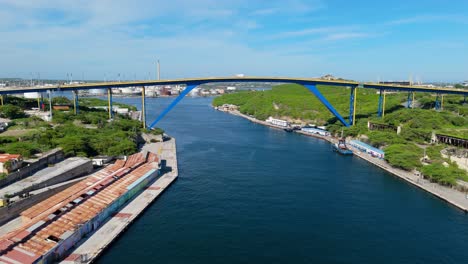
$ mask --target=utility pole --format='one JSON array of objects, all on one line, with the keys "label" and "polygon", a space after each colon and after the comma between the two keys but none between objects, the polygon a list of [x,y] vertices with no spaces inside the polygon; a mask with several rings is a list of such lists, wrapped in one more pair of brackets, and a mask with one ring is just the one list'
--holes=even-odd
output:
[{"label": "utility pole", "polygon": [[49,98],[49,103],[50,117],[50,121],[52,121],[53,114],[52,111],[52,90],[48,90]]},{"label": "utility pole", "polygon": [[160,63],[158,58],[157,63],[157,80],[160,80]]}]

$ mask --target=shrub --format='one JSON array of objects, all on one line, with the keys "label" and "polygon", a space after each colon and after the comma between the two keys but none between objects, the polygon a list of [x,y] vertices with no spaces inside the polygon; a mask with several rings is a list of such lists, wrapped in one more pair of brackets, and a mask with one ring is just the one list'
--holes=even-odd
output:
[{"label": "shrub", "polygon": [[408,171],[412,170],[421,166],[420,159],[423,153],[423,150],[417,146],[411,143],[407,144],[397,144],[389,146],[385,149],[385,158],[389,163],[391,165]]},{"label": "shrub", "polygon": [[13,119],[25,117],[25,115],[21,108],[19,106],[8,104],[4,104],[6,105],[0,106],[0,116],[6,118]]}]

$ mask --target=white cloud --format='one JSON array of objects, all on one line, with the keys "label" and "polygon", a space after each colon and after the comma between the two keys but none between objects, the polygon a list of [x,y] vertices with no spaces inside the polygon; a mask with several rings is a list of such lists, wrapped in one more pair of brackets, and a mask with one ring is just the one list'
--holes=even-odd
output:
[{"label": "white cloud", "polygon": [[352,29],[352,27],[332,26],[334,27],[319,27],[307,28],[298,30],[281,32],[273,36],[273,38],[285,38],[298,37],[316,35],[324,34],[328,34],[339,31]]},{"label": "white cloud", "polygon": [[386,22],[385,25],[403,25],[408,24],[423,23],[436,22],[438,21],[455,23],[468,24],[468,18],[467,16],[452,14],[453,15],[445,14],[438,14],[436,15],[420,15],[398,19]]}]

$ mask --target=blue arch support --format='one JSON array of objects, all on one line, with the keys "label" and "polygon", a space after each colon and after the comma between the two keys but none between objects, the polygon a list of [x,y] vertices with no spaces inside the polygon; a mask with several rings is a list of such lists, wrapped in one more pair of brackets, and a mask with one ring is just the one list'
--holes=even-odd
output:
[{"label": "blue arch support", "polygon": [[440,95],[441,94],[437,93],[435,103],[435,110],[437,110],[437,111],[441,109],[441,106]]},{"label": "blue arch support", "polygon": [[[353,123],[348,123],[336,110],[324,96],[320,92],[317,88],[315,84],[298,83],[306,88],[316,96],[319,100],[334,116],[338,118],[338,119],[344,126],[348,127]],[[180,93],[178,97],[172,101],[170,105],[164,109],[158,117],[147,128],[154,128],[155,125],[169,112],[191,91],[196,87],[202,83],[191,83],[193,84],[188,84],[186,88]]]},{"label": "blue arch support", "polygon": [[199,85],[200,84],[190,84],[192,85],[187,85],[185,89],[174,99],[168,107],[164,109],[162,113],[157,117],[155,121],[154,121],[148,126],[150,129],[154,127],[162,118],[178,104],[189,92]]},{"label": "blue arch support", "polygon": [[[349,127],[352,123],[352,121],[349,122],[351,123],[346,122],[346,121],[336,110],[329,102],[320,92],[316,87],[316,85],[314,84],[301,84],[305,87],[315,95],[319,100],[334,116],[338,118],[338,119],[344,126]],[[355,86],[354,88],[353,86],[353,92],[354,90]]]},{"label": "blue arch support", "polygon": [[409,91],[407,97],[407,108],[413,108],[412,106],[413,104],[412,97],[412,93],[413,92]]}]

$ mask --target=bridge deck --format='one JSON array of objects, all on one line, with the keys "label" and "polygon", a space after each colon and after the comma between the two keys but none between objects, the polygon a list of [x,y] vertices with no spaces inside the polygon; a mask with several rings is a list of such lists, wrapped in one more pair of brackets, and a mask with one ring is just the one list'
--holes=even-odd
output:
[{"label": "bridge deck", "polygon": [[135,87],[161,85],[178,85],[182,84],[191,85],[198,85],[208,83],[235,82],[263,82],[286,83],[313,84],[324,85],[347,86],[356,86],[360,83],[351,81],[332,80],[328,80],[313,78],[300,78],[278,77],[208,77],[206,78],[190,78],[167,80],[130,81],[118,82],[105,82],[95,83],[73,84],[66,84],[54,86],[19,87],[10,87],[0,90],[0,94],[34,92],[44,92],[48,90],[54,90],[52,91],[60,90],[64,91],[69,90],[80,90],[114,88]]},{"label": "bridge deck", "polygon": [[[245,77],[218,77],[196,78],[190,78],[167,80],[130,81],[118,82],[105,82],[95,83],[73,84],[66,84],[54,86],[17,87],[8,87],[0,90],[0,94],[9,94],[29,92],[44,92],[48,90],[57,91],[97,89],[136,87],[160,85],[178,85],[182,84],[189,85],[198,85],[208,83],[237,82],[262,82],[285,83],[291,83],[315,85],[327,85],[351,87],[357,87],[360,83],[352,81],[338,80],[327,80],[315,78],[274,77],[265,77],[247,76]],[[455,94],[468,95],[468,90],[452,88],[429,87],[419,86],[406,86],[382,84],[364,83],[361,88],[405,91],[412,92],[425,92],[445,94]]]}]

